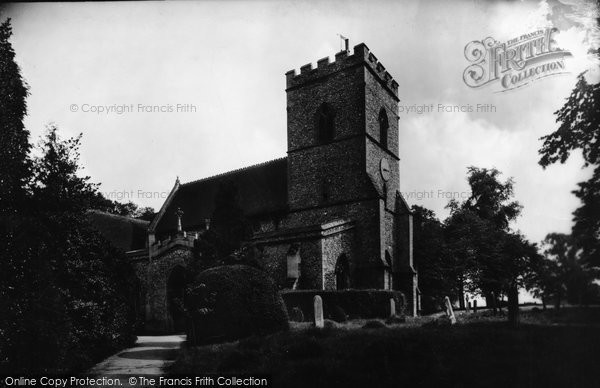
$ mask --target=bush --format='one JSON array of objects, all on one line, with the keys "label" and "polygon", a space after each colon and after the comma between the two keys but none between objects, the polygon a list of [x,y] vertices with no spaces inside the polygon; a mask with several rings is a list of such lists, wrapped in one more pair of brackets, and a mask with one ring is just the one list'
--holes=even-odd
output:
[{"label": "bush", "polygon": [[285,306],[269,276],[256,268],[242,265],[229,265],[209,269],[200,273],[189,288],[186,304],[189,320],[187,333],[189,341],[194,344],[200,344],[220,342],[238,339],[254,335],[262,335],[288,329],[288,318]]}]

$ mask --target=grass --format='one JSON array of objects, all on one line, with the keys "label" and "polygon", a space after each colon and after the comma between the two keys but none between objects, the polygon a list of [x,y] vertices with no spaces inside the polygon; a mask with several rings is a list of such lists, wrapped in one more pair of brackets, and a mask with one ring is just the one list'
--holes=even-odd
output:
[{"label": "grass", "polygon": [[295,324],[289,332],[279,333],[264,337],[252,337],[236,342],[209,346],[185,348],[171,370],[173,374],[200,373],[268,374],[273,376],[273,385],[277,387],[404,387],[427,386],[471,387],[600,387],[600,375],[597,370],[600,344],[600,308],[523,312],[523,324],[517,329],[511,328],[499,317],[486,313],[458,314],[459,324],[452,326],[436,325],[433,317],[409,319],[407,323],[372,329],[361,329],[367,321],[352,321],[338,328],[318,330],[303,324]]}]

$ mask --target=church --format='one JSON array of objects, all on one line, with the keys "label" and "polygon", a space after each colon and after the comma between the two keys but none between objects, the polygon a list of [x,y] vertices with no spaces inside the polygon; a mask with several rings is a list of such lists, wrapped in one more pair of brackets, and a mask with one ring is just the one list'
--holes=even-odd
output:
[{"label": "church", "polygon": [[400,192],[399,149],[398,84],[365,44],[358,44],[351,51],[347,48],[336,54],[333,62],[327,57],[317,61],[316,68],[310,63],[286,73],[287,117],[287,157],[186,183],[177,180],[159,212],[149,226],[146,248],[127,252],[141,279],[144,294],[146,319],[165,329],[177,326],[176,318],[170,315],[169,301],[177,290],[198,234],[209,228],[218,189],[223,182],[235,185],[241,207],[254,228],[250,243],[257,258],[280,289],[316,290],[371,289],[401,290],[406,295],[408,314],[416,315],[417,308],[417,274],[413,266],[411,212]]}]

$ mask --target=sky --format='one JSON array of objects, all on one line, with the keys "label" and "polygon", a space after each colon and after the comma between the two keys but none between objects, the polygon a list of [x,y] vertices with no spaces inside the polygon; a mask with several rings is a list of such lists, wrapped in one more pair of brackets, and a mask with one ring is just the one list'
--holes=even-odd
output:
[{"label": "sky", "polygon": [[[499,169],[503,179],[514,178],[515,197],[523,206],[522,214],[512,226],[537,243],[549,232],[570,232],[573,211],[580,204],[571,191],[592,172],[582,168],[582,157],[576,152],[566,164],[542,169],[538,164],[539,138],[557,129],[554,112],[562,106],[582,70],[591,82],[598,82],[598,63],[587,52],[599,46],[594,3],[566,1],[465,1],[441,1],[297,2],[253,1],[50,3],[9,4],[0,8],[0,20],[11,17],[14,35],[11,39],[23,77],[31,87],[25,124],[36,145],[50,122],[57,125],[63,139],[83,133],[81,153],[82,174],[89,175],[107,197],[159,209],[178,176],[184,182],[281,157],[286,155],[286,115],[285,72],[340,52],[340,34],[349,38],[351,47],[364,41],[399,84],[401,191],[409,204],[432,208],[442,220],[449,214],[446,206],[450,198],[463,199],[469,195],[466,173],[468,165]],[[557,45],[573,54],[565,60],[565,73],[546,77],[516,89],[499,93],[499,82],[473,89],[463,82],[463,71],[470,64],[465,57],[465,45],[491,37],[502,42],[548,27],[561,29],[554,35]],[[437,110],[441,107],[493,105],[493,112],[450,112]],[[418,113],[417,108],[433,104],[434,110]],[[165,112],[148,112],[146,106],[158,106]]]}]

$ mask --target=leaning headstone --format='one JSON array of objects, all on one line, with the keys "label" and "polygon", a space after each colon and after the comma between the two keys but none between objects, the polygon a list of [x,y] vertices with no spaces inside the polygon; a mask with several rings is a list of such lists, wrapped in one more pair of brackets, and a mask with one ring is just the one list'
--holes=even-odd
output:
[{"label": "leaning headstone", "polygon": [[390,317],[392,317],[396,315],[396,307],[395,300],[392,298],[390,298]]},{"label": "leaning headstone", "polygon": [[314,309],[314,324],[316,328],[323,328],[324,326],[324,319],[323,308],[322,299],[319,295],[315,295],[313,299]]},{"label": "leaning headstone", "polygon": [[477,311],[477,300],[474,300],[473,303],[473,312],[476,313]]},{"label": "leaning headstone", "polygon": [[446,296],[445,299],[446,314],[449,319],[451,324],[454,325],[456,322],[456,320],[451,303],[449,297]]}]

